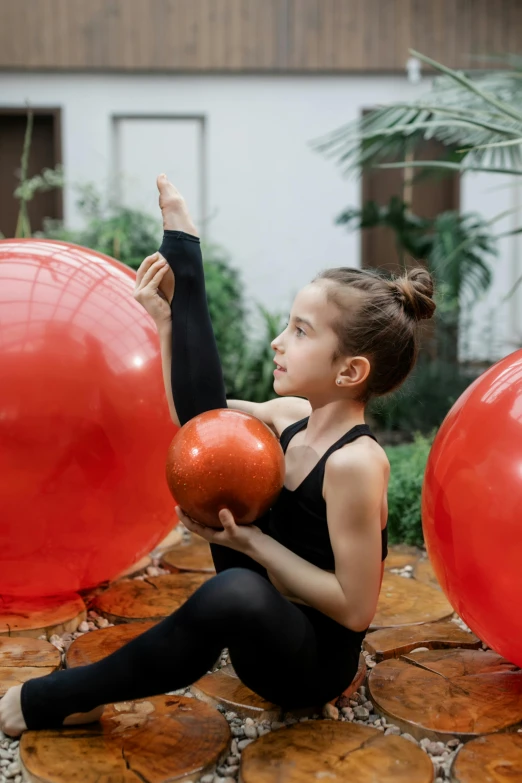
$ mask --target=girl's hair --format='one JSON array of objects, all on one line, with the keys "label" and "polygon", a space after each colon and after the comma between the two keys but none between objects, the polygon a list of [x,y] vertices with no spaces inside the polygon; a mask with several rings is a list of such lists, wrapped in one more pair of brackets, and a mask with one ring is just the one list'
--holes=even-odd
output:
[{"label": "girl's hair", "polygon": [[397,388],[406,378],[414,366],[418,352],[417,321],[432,318],[436,306],[433,300],[433,279],[425,268],[414,268],[401,276],[385,277],[382,273],[372,270],[341,267],[324,270],[312,282],[326,281],[327,301],[335,306],[331,325],[338,338],[338,347],[331,361],[345,355],[349,356],[364,355],[371,361],[371,368],[366,387],[360,401],[367,402],[371,397],[383,395]]}]

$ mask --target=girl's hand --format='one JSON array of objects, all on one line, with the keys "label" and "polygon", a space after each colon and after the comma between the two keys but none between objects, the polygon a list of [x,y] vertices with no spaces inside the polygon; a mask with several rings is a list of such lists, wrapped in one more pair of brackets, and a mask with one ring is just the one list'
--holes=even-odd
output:
[{"label": "girl's hand", "polygon": [[175,282],[173,273],[165,259],[157,252],[144,259],[137,272],[135,288],[133,292],[133,296],[151,316],[158,326],[166,322],[171,322],[171,315],[170,302],[174,293]]},{"label": "girl's hand", "polygon": [[219,512],[219,519],[224,529],[220,530],[206,526],[200,524],[190,517],[185,514],[179,506],[176,506],[176,512],[180,520],[189,531],[202,537],[210,543],[219,544],[244,553],[248,552],[253,538],[263,534],[261,530],[256,525],[237,525],[232,514],[228,509],[224,509]]}]

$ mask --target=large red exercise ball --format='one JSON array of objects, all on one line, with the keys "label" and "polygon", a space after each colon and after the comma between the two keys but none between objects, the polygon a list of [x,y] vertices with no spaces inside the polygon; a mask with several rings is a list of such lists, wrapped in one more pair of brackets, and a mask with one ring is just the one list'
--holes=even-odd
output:
[{"label": "large red exercise ball", "polygon": [[43,596],[81,590],[111,579],[152,550],[176,523],[173,501],[164,477],[165,453],[176,429],[170,419],[163,387],[159,341],[153,321],[132,296],[136,274],[126,266],[102,254],[70,244],[45,240],[0,240],[0,593],[16,596]]},{"label": "large red exercise ball", "polygon": [[497,652],[518,666],[522,666],[522,496],[522,351],[517,351],[488,369],[462,395],[450,411],[437,434],[428,459],[422,495],[423,528],[427,551],[440,584],[453,607],[475,634]]},{"label": "large red exercise ball", "polygon": [[221,509],[228,508],[232,513],[237,524],[250,524],[266,512],[277,498],[282,489],[285,473],[285,461],[283,452],[278,440],[269,427],[255,417],[243,412],[229,409],[216,409],[201,414],[188,421],[176,434],[168,450],[166,469],[167,482],[173,495],[186,514],[202,524],[217,528],[222,528],[218,515]]}]

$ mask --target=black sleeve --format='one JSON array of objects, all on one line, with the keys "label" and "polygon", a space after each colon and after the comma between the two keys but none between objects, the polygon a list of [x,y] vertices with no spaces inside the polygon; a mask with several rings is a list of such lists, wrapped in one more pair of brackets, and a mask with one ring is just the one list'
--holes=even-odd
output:
[{"label": "black sleeve", "polygon": [[221,364],[207,303],[202,257],[199,238],[180,231],[165,230],[162,244],[159,251],[166,259],[175,274],[175,291],[171,306],[172,318],[172,352],[171,381],[174,404],[179,420],[182,425],[195,416],[208,410],[227,407],[225,388]]}]

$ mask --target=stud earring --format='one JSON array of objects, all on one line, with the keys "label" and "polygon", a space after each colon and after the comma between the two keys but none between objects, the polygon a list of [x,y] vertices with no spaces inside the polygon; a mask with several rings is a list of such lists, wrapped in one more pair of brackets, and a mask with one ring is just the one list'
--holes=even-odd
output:
[{"label": "stud earring", "polygon": [[339,379],[338,378],[336,382],[339,386],[341,384],[341,380]]}]

